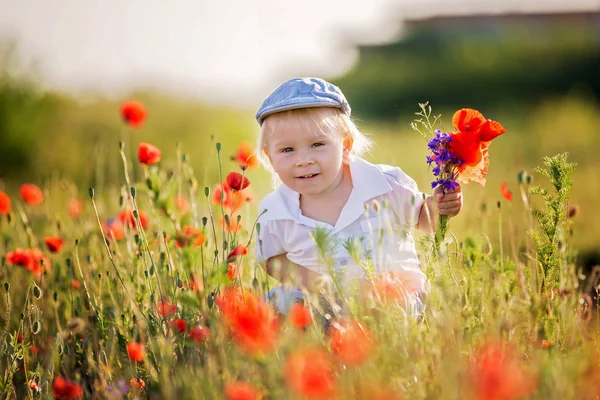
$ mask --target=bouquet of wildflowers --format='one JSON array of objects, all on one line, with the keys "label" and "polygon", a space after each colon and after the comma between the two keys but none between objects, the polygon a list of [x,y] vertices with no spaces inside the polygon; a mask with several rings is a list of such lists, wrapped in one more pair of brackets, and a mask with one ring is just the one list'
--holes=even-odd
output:
[{"label": "bouquet of wildflowers", "polygon": [[[506,132],[499,122],[487,119],[477,110],[465,108],[459,110],[454,113],[452,121],[455,130],[446,133],[439,129],[434,129],[441,116],[431,116],[431,107],[426,104],[420,104],[421,112],[417,113],[421,118],[412,122],[411,127],[430,139],[427,145],[431,153],[426,159],[435,177],[431,184],[432,188],[441,187],[444,192],[456,189],[460,183],[478,182],[484,187],[489,164],[489,154],[488,150],[492,140]],[[435,236],[436,249],[440,250],[440,245],[446,236],[448,216],[440,215]],[[423,126],[428,133],[423,132]]]}]

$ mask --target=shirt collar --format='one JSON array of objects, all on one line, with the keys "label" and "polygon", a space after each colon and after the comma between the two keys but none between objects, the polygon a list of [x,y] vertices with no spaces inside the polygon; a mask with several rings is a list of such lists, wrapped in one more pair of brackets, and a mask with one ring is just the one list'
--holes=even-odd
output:
[{"label": "shirt collar", "polygon": [[[348,200],[343,208],[339,218],[334,228],[334,232],[338,231],[344,228],[361,216],[364,212],[364,203],[371,199],[389,192],[393,189],[392,188],[383,172],[378,166],[374,165],[359,157],[351,155],[349,159],[349,165],[352,178],[353,189]],[[277,216],[273,215],[277,219],[292,219],[303,224],[315,227],[320,226],[330,227],[330,225],[303,216],[300,209],[299,193],[291,189],[282,183],[277,190],[279,198],[283,203]]]}]

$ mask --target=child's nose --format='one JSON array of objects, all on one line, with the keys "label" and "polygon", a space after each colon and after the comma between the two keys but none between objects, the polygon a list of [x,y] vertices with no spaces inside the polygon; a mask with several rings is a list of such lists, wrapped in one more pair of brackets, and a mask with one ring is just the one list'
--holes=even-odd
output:
[{"label": "child's nose", "polygon": [[314,163],[312,156],[310,152],[304,151],[298,151],[297,154],[296,166],[303,166],[308,165]]}]

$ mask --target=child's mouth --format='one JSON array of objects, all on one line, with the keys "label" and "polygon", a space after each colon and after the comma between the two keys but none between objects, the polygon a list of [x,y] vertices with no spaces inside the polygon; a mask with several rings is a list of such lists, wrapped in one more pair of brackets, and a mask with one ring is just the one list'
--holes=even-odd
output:
[{"label": "child's mouth", "polygon": [[302,179],[306,180],[307,179],[311,179],[319,175],[318,173],[314,174],[309,174],[297,177],[298,179]]}]

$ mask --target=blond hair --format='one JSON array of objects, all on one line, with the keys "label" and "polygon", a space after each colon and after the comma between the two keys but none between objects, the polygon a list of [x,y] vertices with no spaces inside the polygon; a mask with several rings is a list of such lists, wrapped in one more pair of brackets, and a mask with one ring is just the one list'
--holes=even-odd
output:
[{"label": "blond hair", "polygon": [[294,109],[276,113],[269,115],[263,122],[257,142],[256,148],[257,158],[266,169],[271,172],[273,187],[275,188],[279,185],[280,181],[270,162],[267,150],[267,140],[275,133],[279,130],[283,129],[290,123],[302,126],[306,132],[312,132],[327,135],[331,132],[336,132],[341,134],[343,140],[350,140],[352,144],[350,153],[354,155],[360,156],[368,152],[372,145],[372,141],[356,127],[355,123],[347,115],[337,108],[329,107],[314,107],[312,108],[306,108]]}]

